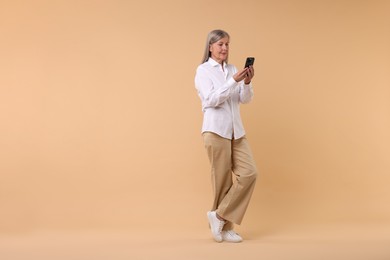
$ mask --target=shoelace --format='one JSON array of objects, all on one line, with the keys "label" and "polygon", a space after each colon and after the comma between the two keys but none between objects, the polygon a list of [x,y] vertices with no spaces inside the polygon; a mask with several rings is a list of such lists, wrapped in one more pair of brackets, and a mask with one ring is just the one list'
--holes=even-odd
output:
[{"label": "shoelace", "polygon": [[222,232],[223,227],[225,223],[225,222],[220,220],[219,223],[218,231],[221,232]]},{"label": "shoelace", "polygon": [[230,234],[229,235],[233,236],[238,235],[235,231],[234,233],[234,230],[229,230],[225,232]]},{"label": "shoelace", "polygon": [[240,235],[233,230],[229,230],[225,232],[227,233],[231,236],[235,237],[235,236]]}]

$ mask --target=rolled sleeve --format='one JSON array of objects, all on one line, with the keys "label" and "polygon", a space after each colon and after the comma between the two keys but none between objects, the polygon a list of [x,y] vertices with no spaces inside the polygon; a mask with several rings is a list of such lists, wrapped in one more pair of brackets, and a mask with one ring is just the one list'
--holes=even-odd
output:
[{"label": "rolled sleeve", "polygon": [[249,103],[252,99],[254,94],[253,92],[253,88],[251,84],[251,83],[249,84],[245,84],[241,85],[240,90],[240,102],[243,103]]}]

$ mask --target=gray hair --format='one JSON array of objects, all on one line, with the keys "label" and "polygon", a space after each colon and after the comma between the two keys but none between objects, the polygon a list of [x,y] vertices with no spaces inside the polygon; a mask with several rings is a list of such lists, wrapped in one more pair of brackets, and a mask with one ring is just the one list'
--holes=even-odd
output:
[{"label": "gray hair", "polygon": [[[203,58],[201,63],[203,63],[207,61],[211,55],[210,50],[210,45],[216,42],[225,37],[230,38],[229,34],[226,32],[222,30],[217,29],[212,31],[208,34],[206,44]],[[227,63],[227,60],[226,61]]]}]

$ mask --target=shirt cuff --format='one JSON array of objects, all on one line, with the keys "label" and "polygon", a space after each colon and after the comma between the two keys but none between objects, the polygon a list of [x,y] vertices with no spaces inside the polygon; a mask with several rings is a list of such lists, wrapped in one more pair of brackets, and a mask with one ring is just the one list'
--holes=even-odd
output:
[{"label": "shirt cuff", "polygon": [[252,88],[252,84],[251,83],[247,84],[243,83],[241,86],[241,89],[250,88],[251,89]]}]

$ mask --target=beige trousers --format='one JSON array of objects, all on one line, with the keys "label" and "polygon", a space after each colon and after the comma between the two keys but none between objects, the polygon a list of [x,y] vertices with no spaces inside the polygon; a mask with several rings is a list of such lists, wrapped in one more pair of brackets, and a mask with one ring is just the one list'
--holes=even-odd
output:
[{"label": "beige trousers", "polygon": [[203,137],[204,143],[211,166],[211,178],[214,196],[214,201],[212,206],[212,210],[216,210],[217,214],[228,221],[225,225],[224,230],[228,230],[233,228],[233,223],[240,225],[244,216],[254,189],[257,175],[257,170],[249,144],[245,136],[239,139],[230,140],[210,132],[204,132]]}]

